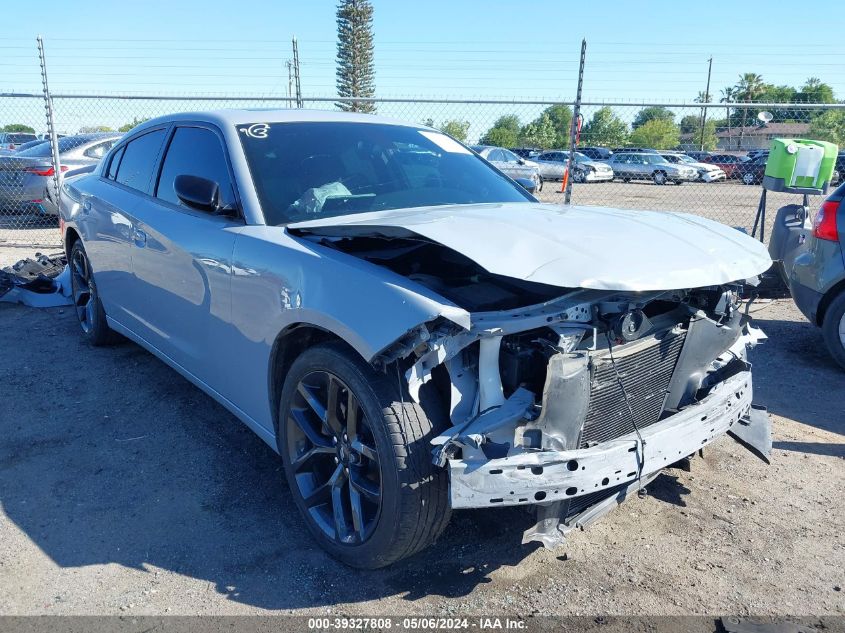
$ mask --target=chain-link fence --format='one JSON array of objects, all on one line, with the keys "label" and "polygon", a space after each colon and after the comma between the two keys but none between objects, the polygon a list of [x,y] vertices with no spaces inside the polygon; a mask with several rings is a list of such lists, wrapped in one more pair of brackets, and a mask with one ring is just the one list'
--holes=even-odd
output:
[{"label": "chain-link fence", "polygon": [[[699,214],[750,231],[758,208],[765,153],[774,137],[829,138],[844,112],[842,105],[736,103],[726,104],[658,104],[582,103],[576,155],[570,176],[572,204],[677,211]],[[574,103],[539,101],[399,99],[375,99],[377,114],[437,127],[471,145],[489,145],[511,149],[487,157],[509,175],[526,177],[537,172],[543,184],[536,194],[541,201],[563,203],[563,168],[568,164],[569,132]],[[18,143],[46,133],[45,98],[36,94],[0,94],[0,129],[29,130],[21,135],[5,133],[0,160],[0,244],[53,245],[58,241],[57,218],[51,187],[52,177],[49,143],[19,150]],[[60,136],[112,132],[99,144],[107,148],[108,142],[143,120],[169,113],[224,108],[286,108],[294,105],[288,98],[166,96],[53,95],[54,125]],[[101,152],[92,142],[81,151],[60,138],[60,172],[96,162]],[[305,108],[336,109],[336,98],[302,98]],[[770,194],[768,204],[772,209],[796,199],[788,194]],[[838,161],[836,179],[843,165]]]}]

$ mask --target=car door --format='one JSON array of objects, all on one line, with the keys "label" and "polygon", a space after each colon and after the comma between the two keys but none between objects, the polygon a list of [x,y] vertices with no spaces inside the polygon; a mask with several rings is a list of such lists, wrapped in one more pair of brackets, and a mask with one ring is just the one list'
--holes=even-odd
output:
[{"label": "car door", "polygon": [[494,149],[490,150],[486,159],[498,169],[509,176],[513,177],[509,164],[505,158],[504,151],[495,147]]},{"label": "car door", "polygon": [[106,314],[128,329],[135,331],[140,328],[136,307],[131,259],[131,246],[134,228],[134,211],[137,205],[148,192],[155,164],[165,137],[165,127],[159,127],[135,136],[107,157],[108,162],[99,178],[92,180],[81,197],[78,221],[84,243],[94,270],[100,296]]},{"label": "car door", "polygon": [[561,166],[555,162],[559,160],[560,153],[556,152],[546,152],[539,155],[535,160],[539,165],[539,169],[541,176],[545,179],[561,178],[562,174]]},{"label": "car door", "polygon": [[512,178],[524,178],[531,179],[535,172],[536,168],[525,165],[524,160],[509,150],[503,149],[501,151],[504,163],[507,166],[503,170]]},{"label": "car door", "polygon": [[[151,195],[140,201],[134,212],[135,228],[132,250],[132,268],[135,281],[135,309],[143,324],[141,335],[160,351],[211,387],[218,390],[227,375],[228,358],[218,350],[230,331],[231,305],[230,301],[231,259],[236,235],[243,226],[225,143],[218,129],[206,124],[180,123],[171,129]],[[198,210],[188,206],[177,197],[173,183],[178,175],[198,176],[218,183],[220,206],[235,210],[233,215]]]}]

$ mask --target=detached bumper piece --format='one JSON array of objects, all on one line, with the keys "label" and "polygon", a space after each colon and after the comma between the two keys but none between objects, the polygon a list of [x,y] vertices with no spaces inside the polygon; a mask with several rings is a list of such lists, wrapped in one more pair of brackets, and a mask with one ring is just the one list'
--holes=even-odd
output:
[{"label": "detached bumper piece", "polygon": [[731,377],[698,403],[640,431],[642,442],[635,432],[592,447],[558,451],[541,450],[495,459],[474,461],[455,459],[449,460],[451,483],[451,503],[453,508],[473,508],[506,505],[526,505],[572,499],[639,480],[653,474],[702,448],[736,425],[743,426],[743,434],[752,446],[765,445],[765,435],[771,431],[765,410],[752,409],[751,372],[745,371]]},{"label": "detached bumper piece", "polygon": [[70,276],[65,254],[45,255],[36,252],[36,257],[22,260],[13,265],[0,270],[0,302],[20,303],[33,307],[50,307],[70,305]]}]

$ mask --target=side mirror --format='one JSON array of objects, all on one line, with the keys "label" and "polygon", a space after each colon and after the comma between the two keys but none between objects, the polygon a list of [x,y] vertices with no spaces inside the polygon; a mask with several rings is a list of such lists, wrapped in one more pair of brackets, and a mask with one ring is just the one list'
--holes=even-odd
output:
[{"label": "side mirror", "polygon": [[532,194],[534,194],[536,189],[534,181],[530,179],[524,178],[516,178],[515,181],[527,191]]},{"label": "side mirror", "polygon": [[201,177],[189,175],[178,175],[174,181],[174,189],[177,196],[182,203],[191,208],[202,211],[211,212],[217,212],[219,205],[219,188],[218,183]]},{"label": "side mirror", "polygon": [[525,163],[525,159],[523,158],[518,158],[517,162],[519,163],[517,164],[524,165]]}]

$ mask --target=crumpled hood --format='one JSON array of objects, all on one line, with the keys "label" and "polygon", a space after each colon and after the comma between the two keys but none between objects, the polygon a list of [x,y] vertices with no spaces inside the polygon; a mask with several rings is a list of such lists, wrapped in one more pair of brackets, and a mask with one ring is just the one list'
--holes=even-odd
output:
[{"label": "crumpled hood", "polygon": [[373,212],[294,223],[287,226],[292,233],[334,236],[381,235],[403,237],[416,234],[463,254],[491,273],[560,287],[634,291],[669,290],[717,285],[754,277],[770,267],[771,261],[765,246],[744,233],[716,222],[689,214],[533,203],[505,203],[501,204],[456,205]]}]

